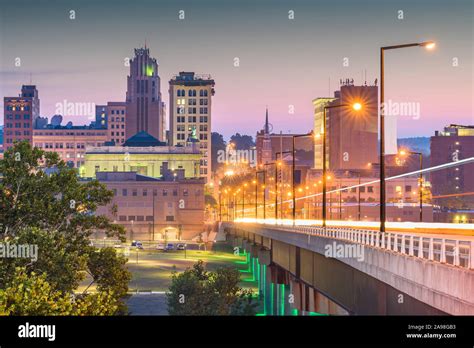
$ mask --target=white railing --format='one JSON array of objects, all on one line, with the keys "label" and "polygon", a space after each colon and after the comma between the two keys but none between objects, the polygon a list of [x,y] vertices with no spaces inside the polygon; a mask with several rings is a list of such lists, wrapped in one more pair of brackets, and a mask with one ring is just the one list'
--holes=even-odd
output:
[{"label": "white railing", "polygon": [[269,225],[271,229],[301,233],[310,236],[317,236],[342,240],[365,245],[369,247],[381,249],[400,254],[432,261],[470,269],[474,269],[474,240],[445,238],[427,235],[391,232],[383,233],[376,231],[343,227],[325,227],[327,228],[312,226],[287,226]]}]

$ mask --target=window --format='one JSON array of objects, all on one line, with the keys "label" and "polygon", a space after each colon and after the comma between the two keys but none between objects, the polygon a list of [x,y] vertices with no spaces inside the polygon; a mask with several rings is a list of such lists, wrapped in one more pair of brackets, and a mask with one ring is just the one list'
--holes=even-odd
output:
[{"label": "window", "polygon": [[126,216],[120,215],[119,217],[119,221],[126,221]]},{"label": "window", "polygon": [[166,221],[174,221],[174,216],[172,215],[170,216],[166,216]]},{"label": "window", "polygon": [[158,193],[157,189],[153,189],[153,196],[157,196],[158,194]]},{"label": "window", "polygon": [[189,194],[188,189],[183,189],[183,196],[188,196]]},{"label": "window", "polygon": [[188,96],[191,97],[195,97],[196,95],[196,90],[188,90]]},{"label": "window", "polygon": [[128,216],[128,221],[135,221],[135,216]]},{"label": "window", "polygon": [[168,193],[167,189],[163,189],[163,196],[167,196],[168,194]]},{"label": "window", "polygon": [[122,189],[122,196],[127,196],[128,194],[127,189]]},{"label": "window", "polygon": [[412,191],[412,186],[410,185],[406,185],[405,188],[405,192],[408,193]]},{"label": "window", "polygon": [[373,193],[374,191],[374,187],[372,186],[368,186],[368,191],[369,193]]},{"label": "window", "polygon": [[132,189],[132,196],[137,196],[137,189]]},{"label": "window", "polygon": [[137,216],[137,221],[144,221],[144,216]]},{"label": "window", "polygon": [[143,196],[147,196],[148,194],[147,189],[143,189]]},{"label": "window", "polygon": [[361,193],[365,193],[365,187],[363,186],[359,188],[359,189]]},{"label": "window", "polygon": [[153,221],[153,216],[146,216],[145,220],[146,218],[146,221]]},{"label": "window", "polygon": [[173,189],[173,196],[177,196],[178,194],[178,190],[177,189]]}]

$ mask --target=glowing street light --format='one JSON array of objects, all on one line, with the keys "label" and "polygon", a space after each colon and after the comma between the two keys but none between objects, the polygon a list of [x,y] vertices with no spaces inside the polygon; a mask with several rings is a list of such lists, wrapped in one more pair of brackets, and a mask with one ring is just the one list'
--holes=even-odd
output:
[{"label": "glowing street light", "polygon": [[357,102],[352,105],[348,104],[328,105],[324,106],[323,119],[323,135],[322,144],[323,154],[322,159],[323,165],[322,182],[323,186],[322,195],[322,226],[326,228],[326,195],[327,189],[326,184],[327,180],[330,180],[330,177],[327,177],[327,171],[326,160],[327,156],[326,151],[326,145],[327,123],[327,110],[329,109],[345,107],[352,107],[353,110],[358,111],[362,110],[362,103]]},{"label": "glowing street light", "polygon": [[385,232],[386,212],[385,178],[385,165],[384,161],[385,155],[385,130],[384,99],[384,54],[386,50],[414,47],[423,47],[429,50],[433,49],[436,44],[432,41],[425,41],[425,42],[405,44],[381,47],[380,50],[380,146],[379,152],[380,160],[380,232]]}]

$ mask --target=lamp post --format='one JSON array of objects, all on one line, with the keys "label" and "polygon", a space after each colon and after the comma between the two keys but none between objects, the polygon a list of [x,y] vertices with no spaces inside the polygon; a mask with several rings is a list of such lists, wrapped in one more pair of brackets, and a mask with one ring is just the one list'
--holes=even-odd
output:
[{"label": "lamp post", "polygon": [[245,217],[244,213],[245,215],[245,188],[247,187],[247,183],[244,183],[242,189],[242,217],[243,219]]},{"label": "lamp post", "polygon": [[423,220],[423,176],[422,172],[423,168],[423,156],[421,152],[417,152],[404,150],[402,150],[398,153],[403,156],[407,154],[412,155],[417,155],[419,158],[420,171],[419,176],[419,222],[422,222]]},{"label": "lamp post", "polygon": [[[326,183],[327,179],[326,177],[327,173],[326,156],[327,158],[326,149],[326,143],[327,135],[326,137],[327,129],[327,110],[332,109],[344,107],[349,107],[352,105],[346,104],[339,104],[335,105],[330,105],[324,106],[323,113],[323,135],[322,142],[323,156],[322,160],[323,164],[322,182],[323,186],[322,205],[322,227],[326,227],[326,219],[327,215],[326,210],[326,202],[327,190]],[[361,110],[362,106],[360,103],[353,103],[352,108],[356,111]]]},{"label": "lamp post", "polygon": [[384,76],[384,54],[386,50],[390,50],[413,47],[424,47],[428,49],[431,49],[435,47],[435,43],[431,41],[425,41],[427,42],[405,44],[381,47],[380,50],[380,146],[379,152],[380,160],[380,232],[385,232],[386,214],[386,206],[385,183],[385,165],[384,161],[385,153],[385,132],[384,97],[384,89],[385,85]]},{"label": "lamp post", "polygon": [[[282,185],[283,177],[282,179],[283,173],[281,169],[280,170],[280,174],[281,178],[280,183],[280,217],[282,220],[283,216],[283,183]],[[283,163],[283,154],[291,154],[291,151],[282,151],[280,152],[276,152],[276,159],[278,163],[278,167],[279,165],[281,167]],[[278,161],[278,157],[279,155],[281,159],[279,163]]]},{"label": "lamp post", "polygon": [[[275,184],[275,209],[274,213],[275,217],[275,223],[277,219],[277,212],[278,214],[277,205],[278,201],[277,188],[277,180],[278,162],[269,162],[271,163],[266,163],[265,162],[264,167],[271,165],[274,165],[275,167],[274,178],[273,177]],[[264,212],[265,210],[265,187],[264,189]],[[266,176],[266,169],[265,171],[265,178]],[[264,184],[265,186],[265,182],[264,180]]]},{"label": "lamp post", "polygon": [[[258,215],[258,175],[262,173],[266,174],[265,173],[265,170],[257,170],[258,166],[256,167],[255,178],[255,219],[257,219]],[[264,194],[264,212],[263,216],[265,220],[265,192]],[[263,183],[263,188],[265,185],[265,174],[264,176]]]},{"label": "lamp post", "polygon": [[313,136],[313,131],[310,132],[306,134],[293,135],[292,138],[292,190],[292,215],[293,225],[295,225],[296,211],[296,205],[295,184],[295,142],[296,138],[302,137]]},{"label": "lamp post", "polygon": [[221,195],[221,191],[218,192],[219,206],[219,221],[222,222],[222,206]]}]

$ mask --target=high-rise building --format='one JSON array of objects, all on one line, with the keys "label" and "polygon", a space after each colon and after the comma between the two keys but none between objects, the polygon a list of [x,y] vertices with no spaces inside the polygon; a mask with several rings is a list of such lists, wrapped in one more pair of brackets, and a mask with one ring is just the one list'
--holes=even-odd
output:
[{"label": "high-rise building", "polygon": [[[327,110],[326,129],[326,149],[328,170],[361,170],[366,168],[368,163],[378,163],[378,90],[377,86],[354,86],[352,82],[346,82],[335,94],[334,98],[317,98],[313,100],[314,112],[314,132],[316,136],[323,133],[323,122],[324,106],[347,104],[348,107],[333,108]],[[322,136],[316,138],[314,156],[315,161],[314,165],[316,169],[322,169]],[[361,103],[363,109],[356,111],[350,107],[355,103]]]},{"label": "high-rise building", "polygon": [[124,143],[126,139],[126,103],[122,102],[108,102],[106,110],[107,118],[107,125],[108,141],[114,142],[116,146],[118,146]]},{"label": "high-rise building", "polygon": [[150,57],[149,48],[145,48],[135,49],[135,56],[130,62],[130,74],[127,78],[126,107],[126,122],[127,126],[125,132],[127,139],[140,132],[144,131],[161,141],[164,141],[164,104],[162,100],[160,88],[160,78],[158,74],[158,64],[155,58]]},{"label": "high-rise building", "polygon": [[211,180],[211,113],[212,97],[215,93],[214,89],[215,83],[213,79],[208,75],[197,75],[193,72],[181,72],[169,81],[170,109],[170,124],[169,141],[170,145],[179,146],[184,146],[188,138],[190,133],[195,133],[200,142],[201,159],[200,168],[201,177],[205,177],[208,184]]},{"label": "high-rise building", "polygon": [[32,143],[33,137],[33,130],[36,119],[39,117],[40,107],[40,101],[38,95],[38,91],[34,85],[23,85],[22,87],[21,94],[17,97],[4,97],[4,148],[6,150],[13,145],[14,141],[19,141],[26,140]]},{"label": "high-rise building", "polygon": [[[444,207],[455,209],[474,209],[474,196],[470,195],[464,195],[464,193],[469,193],[474,191],[474,163],[465,164],[431,172],[430,177],[434,202]],[[430,152],[430,160],[431,166],[435,166],[457,161],[468,158],[474,157],[474,126],[452,125],[444,128],[444,131],[436,131],[434,136],[431,137]]]}]

